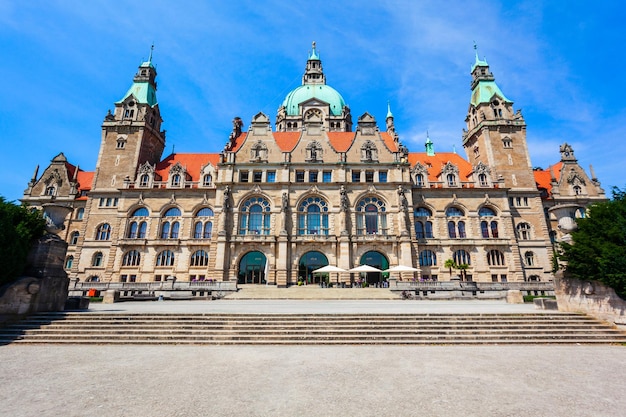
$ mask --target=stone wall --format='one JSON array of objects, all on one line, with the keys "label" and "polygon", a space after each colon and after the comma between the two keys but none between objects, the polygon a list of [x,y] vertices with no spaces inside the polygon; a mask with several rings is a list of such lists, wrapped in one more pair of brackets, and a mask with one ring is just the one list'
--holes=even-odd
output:
[{"label": "stone wall", "polygon": [[25,276],[0,288],[0,321],[9,320],[13,317],[37,312],[52,311],[63,311],[68,294],[69,279],[63,268],[63,264],[68,244],[55,235],[48,234],[37,241],[28,256],[28,265]]},{"label": "stone wall", "polygon": [[563,273],[563,271],[559,271],[555,276],[554,282],[557,301],[559,310],[569,312],[581,312],[595,317],[599,319],[613,323],[621,328],[626,329],[626,301],[620,298],[613,289],[597,281],[584,281],[572,278]]}]

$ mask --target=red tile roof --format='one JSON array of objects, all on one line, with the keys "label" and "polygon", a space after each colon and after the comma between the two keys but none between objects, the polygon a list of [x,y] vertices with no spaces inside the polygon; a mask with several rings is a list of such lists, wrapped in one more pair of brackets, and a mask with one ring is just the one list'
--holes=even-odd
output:
[{"label": "red tile roof", "polygon": [[178,162],[184,167],[186,168],[187,174],[191,177],[191,181],[199,181],[200,172],[202,167],[209,163],[210,163],[217,168],[220,156],[219,154],[194,154],[176,153],[170,155],[156,165],[156,174],[160,176],[163,180],[167,180],[169,175],[170,168]]},{"label": "red tile roof", "polygon": [[397,152],[398,150],[398,146],[391,135],[389,133],[385,132],[381,132],[380,135],[388,149],[392,152]]},{"label": "red tile roof", "polygon": [[234,145],[230,150],[230,151],[235,152],[239,150],[245,141],[247,137],[247,132],[242,132],[240,136],[235,140],[235,144]]},{"label": "red tile roof", "polygon": [[412,167],[416,165],[418,162],[427,167],[428,167],[428,177],[429,181],[440,181],[439,177],[442,167],[448,162],[449,162],[458,167],[461,180],[467,180],[472,171],[472,167],[469,162],[464,159],[459,155],[455,153],[437,153],[433,156],[429,156],[425,153],[409,153],[409,162]]},{"label": "red tile roof", "polygon": [[551,180],[553,174],[557,181],[560,179],[561,172],[563,164],[562,162],[558,162],[558,163],[549,167],[545,170],[534,170],[533,172],[538,189],[539,188],[543,188],[547,190],[550,196],[552,191]]},{"label": "red tile roof", "polygon": [[289,152],[293,151],[299,140],[301,132],[273,132],[273,136],[276,143],[282,152]]},{"label": "red tile roof", "polygon": [[351,146],[354,140],[356,133],[354,132],[328,132],[328,136],[330,144],[336,152],[347,152]]}]

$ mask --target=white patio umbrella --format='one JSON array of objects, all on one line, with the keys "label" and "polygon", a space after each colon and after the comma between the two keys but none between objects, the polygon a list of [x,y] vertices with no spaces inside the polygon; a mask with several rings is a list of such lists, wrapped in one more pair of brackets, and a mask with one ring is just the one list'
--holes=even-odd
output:
[{"label": "white patio umbrella", "polygon": [[312,270],[313,274],[320,273],[327,273],[336,272],[337,274],[337,278],[336,282],[339,283],[339,273],[344,272],[346,272],[346,270],[332,265],[327,265],[325,266],[320,268],[313,271]]},{"label": "white patio umbrella", "polygon": [[346,270],[335,266],[330,265],[326,265],[326,266],[320,268],[313,271],[311,272],[316,273],[326,273],[335,272],[339,273],[340,272],[346,272]]},{"label": "white patio umbrella", "polygon": [[402,265],[398,265],[383,271],[389,273],[394,272],[398,272],[400,278],[402,277],[402,273],[405,272],[409,272],[413,273],[419,270],[416,268],[411,267]]},{"label": "white patio umbrella", "polygon": [[[383,272],[383,271],[377,268],[373,267],[369,265],[361,265],[359,266],[351,269],[347,272],[354,272],[359,273],[363,272],[367,273],[372,272]],[[367,274],[365,282],[367,283]]]},{"label": "white patio umbrella", "polygon": [[369,265],[361,265],[359,266],[348,270],[348,272],[358,272],[356,273],[365,272],[383,272],[383,271],[377,268],[373,267]]}]

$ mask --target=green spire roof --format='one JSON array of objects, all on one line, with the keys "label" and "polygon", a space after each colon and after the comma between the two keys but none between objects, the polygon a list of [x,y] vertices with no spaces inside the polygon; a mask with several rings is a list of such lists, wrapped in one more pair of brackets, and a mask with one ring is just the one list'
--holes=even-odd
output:
[{"label": "green spire roof", "polygon": [[475,42],[474,41],[475,58],[475,62],[473,66],[472,67],[470,72],[473,72],[476,67],[481,66],[488,66],[486,59],[480,60],[479,55],[478,57],[477,46]]},{"label": "green spire roof", "polygon": [[387,118],[392,118],[394,117],[392,113],[390,108],[390,104],[388,100],[388,111],[386,117]]},{"label": "green spire roof", "polygon": [[434,156],[435,154],[434,149],[434,145],[430,138],[429,137],[428,130],[427,133],[427,137],[425,145],[427,156]]},{"label": "green spire roof", "polygon": [[146,81],[142,82],[135,81],[131,86],[122,99],[116,103],[120,103],[126,100],[129,96],[133,95],[139,104],[147,104],[153,107],[158,103],[156,97],[156,91],[153,85]]},{"label": "green spire roof", "polygon": [[314,98],[329,104],[331,113],[336,116],[341,115],[344,107],[346,104],[342,96],[333,88],[327,85],[321,84],[317,85],[303,85],[296,88],[287,95],[282,105],[284,106],[288,115],[299,115],[299,105],[313,98]]},{"label": "green spire roof", "polygon": [[482,80],[477,83],[475,88],[473,89],[471,97],[471,104],[474,106],[478,106],[479,104],[490,103],[495,95],[504,102],[513,104],[513,102],[506,97],[495,82],[496,81],[486,81]]},{"label": "green spire roof", "polygon": [[153,107],[157,104],[156,91],[156,83],[153,81],[156,76],[156,69],[152,63],[152,58],[154,46],[152,44],[150,51],[149,58],[139,66],[139,70],[134,78],[133,83],[122,99],[115,104],[124,102],[126,99],[132,95],[139,104],[146,104]]},{"label": "green spire roof", "polygon": [[317,51],[316,50],[316,43],[314,40],[312,43],[312,50],[310,54],[308,59],[311,60],[320,60],[320,57]]}]

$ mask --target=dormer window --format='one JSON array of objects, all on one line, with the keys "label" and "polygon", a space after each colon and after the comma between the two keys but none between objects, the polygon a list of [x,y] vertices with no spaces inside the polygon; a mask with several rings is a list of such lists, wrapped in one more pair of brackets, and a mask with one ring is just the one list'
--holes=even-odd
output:
[{"label": "dormer window", "polygon": [[127,119],[135,117],[134,116],[134,109],[126,109],[124,114],[124,118],[128,118]]},{"label": "dormer window", "polygon": [[142,187],[148,187],[150,178],[148,174],[144,174],[140,176],[139,186]]},{"label": "dormer window", "polygon": [[172,187],[180,187],[181,183],[181,178],[180,174],[177,174],[173,175],[171,182]]},{"label": "dormer window", "polygon": [[456,175],[452,174],[447,174],[446,179],[447,183],[449,187],[453,187],[457,186],[457,184]]},{"label": "dormer window", "polygon": [[486,187],[489,185],[487,175],[483,173],[482,173],[478,175],[479,185],[482,187]]},{"label": "dormer window", "polygon": [[205,174],[203,177],[203,186],[208,187],[212,185],[212,176],[209,174]]},{"label": "dormer window", "polygon": [[48,186],[47,188],[46,186],[45,195],[48,196],[52,196],[50,197],[56,196],[56,187],[54,186]]}]

